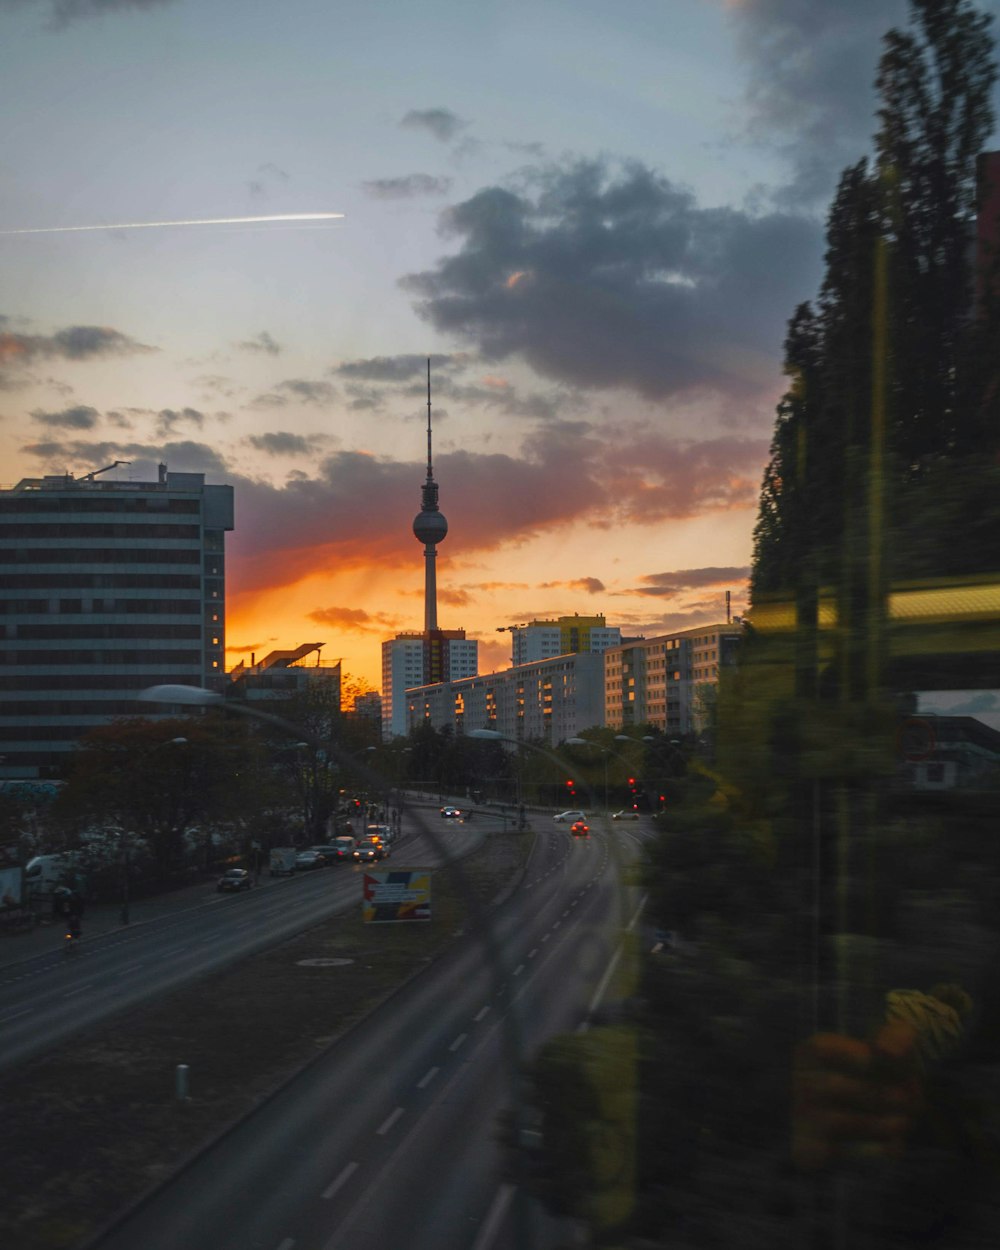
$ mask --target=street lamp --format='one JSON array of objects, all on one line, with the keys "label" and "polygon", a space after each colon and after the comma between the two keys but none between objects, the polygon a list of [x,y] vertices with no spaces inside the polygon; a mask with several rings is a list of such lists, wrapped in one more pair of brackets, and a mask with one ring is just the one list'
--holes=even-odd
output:
[{"label": "street lamp", "polygon": [[[128,849],[127,834],[123,825],[119,836],[121,853],[122,873],[122,902],[120,912],[120,922],[123,926],[130,924],[130,867]],[[188,744],[188,738],[180,736],[159,742],[137,756],[140,761],[147,759],[157,751],[167,746]]]}]

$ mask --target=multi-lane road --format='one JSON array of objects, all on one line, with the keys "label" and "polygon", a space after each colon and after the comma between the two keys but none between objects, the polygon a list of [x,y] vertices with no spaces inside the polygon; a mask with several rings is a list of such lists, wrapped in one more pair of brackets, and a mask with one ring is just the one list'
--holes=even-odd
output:
[{"label": "multi-lane road", "polygon": [[[553,1034],[586,1027],[592,1011],[614,993],[614,972],[623,953],[625,932],[640,921],[641,894],[626,880],[648,834],[644,822],[627,826],[593,821],[593,837],[579,840],[544,816],[524,878],[505,903],[468,929],[441,960],[410,983],[108,1233],[100,1250],[252,1250],[371,1250],[401,1243],[416,1250],[543,1250],[568,1243],[574,1233],[549,1217],[507,1178],[497,1134],[498,1116],[521,1103],[523,1066]],[[0,1063],[12,1063],[88,1023],[265,947],[359,901],[357,872],[336,867],[234,896],[206,895],[201,905],[86,942],[71,958],[58,951],[0,969]],[[490,818],[452,827],[435,812],[406,826],[399,860],[432,864],[496,830]]]}]

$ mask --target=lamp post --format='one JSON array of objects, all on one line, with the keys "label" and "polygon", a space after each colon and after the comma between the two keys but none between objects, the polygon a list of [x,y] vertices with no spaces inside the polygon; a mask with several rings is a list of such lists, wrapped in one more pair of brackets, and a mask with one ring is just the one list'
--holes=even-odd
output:
[{"label": "lamp post", "polygon": [[[120,923],[124,926],[130,924],[130,865],[127,832],[123,825],[119,835],[121,854],[122,878],[122,902],[120,912]],[[179,736],[159,742],[142,753],[138,758],[139,762],[147,759],[157,751],[167,746],[176,745],[186,745],[188,741],[187,737]]]}]

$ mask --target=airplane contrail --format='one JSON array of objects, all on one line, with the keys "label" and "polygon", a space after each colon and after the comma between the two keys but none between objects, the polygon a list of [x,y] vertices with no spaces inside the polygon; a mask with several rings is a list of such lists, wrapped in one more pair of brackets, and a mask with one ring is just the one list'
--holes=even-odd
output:
[{"label": "airplane contrail", "polygon": [[262,223],[318,221],[344,218],[345,214],[336,212],[310,212],[302,213],[279,214],[206,219],[188,219],[146,222],[112,223],[93,225],[59,226],[38,228],[0,229],[0,235],[21,235],[72,232],[89,232],[107,230],[124,230],[184,226],[240,224],[258,224]]}]

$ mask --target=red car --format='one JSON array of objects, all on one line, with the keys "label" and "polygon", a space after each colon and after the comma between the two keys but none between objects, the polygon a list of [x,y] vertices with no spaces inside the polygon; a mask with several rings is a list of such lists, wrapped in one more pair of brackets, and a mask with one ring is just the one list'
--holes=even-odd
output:
[{"label": "red car", "polygon": [[571,832],[574,837],[589,837],[589,826],[582,820],[576,820],[571,827]]}]

